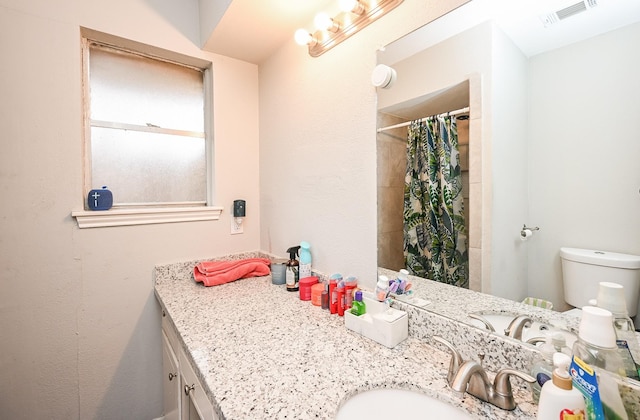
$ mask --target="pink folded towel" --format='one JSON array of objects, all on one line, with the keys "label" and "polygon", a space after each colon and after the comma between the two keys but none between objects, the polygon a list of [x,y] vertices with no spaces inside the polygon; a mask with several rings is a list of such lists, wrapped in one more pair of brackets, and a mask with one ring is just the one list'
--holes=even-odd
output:
[{"label": "pink folded towel", "polygon": [[264,276],[270,274],[270,260],[265,258],[248,258],[250,259],[227,261],[209,261],[198,263],[194,269],[194,278],[197,282],[201,282],[206,286],[214,286],[230,282],[244,278]]}]

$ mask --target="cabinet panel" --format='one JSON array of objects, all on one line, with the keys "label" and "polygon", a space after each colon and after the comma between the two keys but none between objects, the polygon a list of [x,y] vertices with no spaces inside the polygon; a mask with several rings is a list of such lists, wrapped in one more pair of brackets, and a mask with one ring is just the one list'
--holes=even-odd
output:
[{"label": "cabinet panel", "polygon": [[164,420],[180,420],[180,378],[178,366],[178,360],[174,351],[164,331],[162,332],[163,344],[163,404]]},{"label": "cabinet panel", "polygon": [[190,364],[183,351],[179,350],[179,361],[181,370],[182,382],[182,390],[181,394],[182,402],[182,420],[195,420],[194,415],[197,419],[206,420],[218,420],[214,412],[211,404],[195,373]]}]

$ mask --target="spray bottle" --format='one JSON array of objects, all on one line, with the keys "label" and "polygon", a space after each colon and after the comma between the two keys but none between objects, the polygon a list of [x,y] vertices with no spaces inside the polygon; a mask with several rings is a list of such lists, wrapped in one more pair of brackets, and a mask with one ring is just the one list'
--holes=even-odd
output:
[{"label": "spray bottle", "polygon": [[286,250],[289,254],[290,258],[286,265],[286,287],[287,291],[295,292],[299,290],[299,263],[296,257],[301,246],[293,246]]}]

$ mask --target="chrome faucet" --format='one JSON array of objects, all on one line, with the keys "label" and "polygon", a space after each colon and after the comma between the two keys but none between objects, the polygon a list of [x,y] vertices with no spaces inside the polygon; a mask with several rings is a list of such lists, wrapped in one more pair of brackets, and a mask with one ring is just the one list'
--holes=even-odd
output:
[{"label": "chrome faucet", "polygon": [[512,320],[504,331],[505,335],[520,340],[522,339],[522,332],[525,327],[527,328],[530,327],[533,321],[526,315],[518,315]]},{"label": "chrome faucet", "polygon": [[463,358],[454,346],[450,343],[441,337],[433,335],[433,339],[436,341],[446,346],[450,351],[452,356],[450,361],[450,365],[448,371],[447,379],[449,384],[451,384],[460,367],[464,362]]},{"label": "chrome faucet", "polygon": [[496,331],[492,324],[486,319],[482,316],[478,314],[472,313],[468,313],[468,317],[479,321],[482,322],[489,331],[494,332]]},{"label": "chrome faucet", "polygon": [[446,346],[452,352],[452,357],[447,377],[448,382],[453,391],[460,394],[468,393],[484,401],[506,410],[513,410],[516,406],[509,377],[516,376],[526,381],[531,383],[535,382],[535,378],[527,374],[514,369],[506,368],[500,370],[496,375],[492,384],[486,372],[479,362],[471,361],[466,361],[462,362],[462,357],[452,344],[438,336],[433,336],[434,340]]}]

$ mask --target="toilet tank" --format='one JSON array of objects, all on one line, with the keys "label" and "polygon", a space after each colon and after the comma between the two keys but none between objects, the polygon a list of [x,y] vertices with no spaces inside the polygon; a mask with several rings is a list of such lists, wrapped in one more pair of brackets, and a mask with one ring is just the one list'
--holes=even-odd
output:
[{"label": "toilet tank", "polygon": [[612,282],[624,286],[627,310],[630,317],[634,317],[638,310],[638,304],[640,293],[640,256],[601,251],[562,247],[560,251],[562,262],[562,267],[565,302],[578,308],[588,305],[588,301],[597,297],[600,282]]}]

